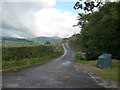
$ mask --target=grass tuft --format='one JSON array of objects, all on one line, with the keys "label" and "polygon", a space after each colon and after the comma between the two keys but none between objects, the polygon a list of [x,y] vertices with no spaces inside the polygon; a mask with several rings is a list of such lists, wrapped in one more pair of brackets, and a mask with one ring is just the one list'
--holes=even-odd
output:
[{"label": "grass tuft", "polygon": [[78,55],[76,55],[76,58],[77,62],[84,64],[91,63],[97,62],[95,60],[93,61],[89,60],[91,61],[86,60],[82,60],[84,59],[80,56]]}]

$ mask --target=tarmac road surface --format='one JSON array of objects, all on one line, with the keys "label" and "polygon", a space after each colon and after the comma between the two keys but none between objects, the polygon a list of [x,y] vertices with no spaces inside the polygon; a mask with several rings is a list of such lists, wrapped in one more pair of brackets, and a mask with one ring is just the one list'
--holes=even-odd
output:
[{"label": "tarmac road surface", "polygon": [[101,88],[101,86],[99,86],[86,72],[85,74],[85,70],[81,68],[79,69],[76,68],[75,55],[73,51],[70,48],[67,43],[63,44],[62,45],[64,49],[64,54],[59,58],[57,58],[53,60],[46,62],[48,63],[41,64],[34,66],[22,69],[15,70],[11,71],[3,72],[2,75],[3,75],[2,78],[3,81],[2,82],[3,85],[1,86],[4,88]]}]

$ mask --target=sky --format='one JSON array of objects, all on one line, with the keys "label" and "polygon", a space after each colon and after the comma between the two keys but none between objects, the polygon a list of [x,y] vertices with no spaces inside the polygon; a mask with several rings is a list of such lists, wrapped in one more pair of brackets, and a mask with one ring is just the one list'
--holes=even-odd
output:
[{"label": "sky", "polygon": [[76,33],[78,33],[80,32],[80,28],[76,27],[72,27],[77,23],[77,13],[80,11],[75,11],[73,8],[74,5],[77,0],[3,0],[2,3],[2,12],[0,8],[0,13],[2,13],[2,18],[0,23],[2,23],[2,27],[0,25],[0,28],[2,28],[2,34],[4,36],[9,36],[21,38],[28,38],[44,36],[49,37],[59,37],[66,38],[71,36]]}]

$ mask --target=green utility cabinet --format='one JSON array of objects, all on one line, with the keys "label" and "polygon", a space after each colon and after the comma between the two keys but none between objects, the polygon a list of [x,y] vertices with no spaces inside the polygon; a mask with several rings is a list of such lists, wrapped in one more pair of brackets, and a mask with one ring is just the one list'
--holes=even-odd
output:
[{"label": "green utility cabinet", "polygon": [[111,68],[112,66],[111,54],[105,54],[107,53],[100,55],[98,58],[97,66],[103,68]]}]

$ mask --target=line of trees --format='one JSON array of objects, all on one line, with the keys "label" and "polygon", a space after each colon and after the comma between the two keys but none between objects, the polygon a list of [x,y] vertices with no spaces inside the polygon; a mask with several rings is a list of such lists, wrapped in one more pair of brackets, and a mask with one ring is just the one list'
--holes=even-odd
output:
[{"label": "line of trees", "polygon": [[[79,14],[78,21],[79,19],[77,26],[80,26],[82,28],[79,35],[77,40],[78,40],[80,44],[79,47],[80,49],[88,54],[88,59],[96,59],[99,55],[104,53],[108,53],[112,54],[112,58],[120,59],[120,50],[119,52],[120,44],[120,12],[120,2],[110,2],[104,5],[99,7],[98,10],[99,11],[93,12],[92,8],[91,10],[91,13],[83,14],[79,13],[78,16]],[[80,9],[84,9],[85,8],[79,7]],[[77,7],[76,5],[74,8]],[[101,4],[97,3],[99,4],[98,6]],[[79,3],[78,5],[80,5]]]}]

